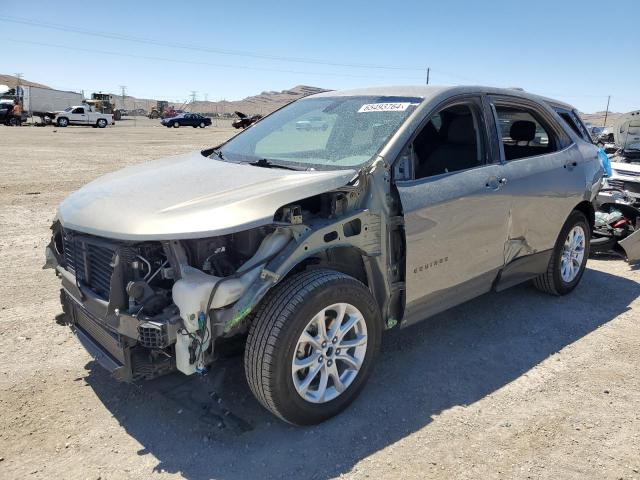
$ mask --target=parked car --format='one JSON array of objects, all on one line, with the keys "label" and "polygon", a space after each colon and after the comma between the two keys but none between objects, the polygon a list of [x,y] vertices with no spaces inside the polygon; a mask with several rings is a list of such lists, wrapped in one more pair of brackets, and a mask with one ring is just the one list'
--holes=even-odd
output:
[{"label": "parked car", "polygon": [[[378,353],[383,329],[406,327],[491,290],[499,291],[528,280],[550,295],[567,295],[580,283],[585,267],[594,217],[594,203],[603,175],[597,147],[576,133],[553,108],[576,114],[572,106],[519,91],[493,88],[424,86],[420,87],[382,87],[320,93],[292,102],[220,146],[107,174],[68,197],[59,207],[46,257],[62,280],[62,300],[66,321],[90,353],[119,380],[140,380],[177,370],[189,376],[215,367],[216,352],[224,343],[246,336],[244,363],[247,382],[260,403],[278,417],[293,424],[316,424],[342,411],[362,390]],[[299,120],[330,112],[333,120],[327,137],[294,126]]]},{"label": "parked car", "polygon": [[16,122],[12,112],[13,112],[13,108],[14,104],[13,101],[9,99],[5,100],[0,99],[0,124],[9,126],[15,124]]},{"label": "parked car", "polygon": [[113,115],[97,112],[90,105],[82,105],[76,106],[68,107],[62,111],[55,113],[52,121],[59,127],[66,127],[70,125],[87,125],[99,128],[104,128],[110,124],[114,124]]},{"label": "parked car", "polygon": [[[612,175],[606,179],[606,187],[616,189],[622,191],[636,203],[640,205],[640,156],[634,158],[625,156],[613,155],[611,158],[611,163]],[[601,192],[600,196],[601,200],[607,197],[607,192]]]},{"label": "parked car", "polygon": [[161,120],[161,124],[165,126],[170,127],[177,128],[181,126],[191,126],[195,128],[199,127],[204,128],[211,125],[211,119],[195,113],[183,113],[176,116],[164,119]]},{"label": "parked car", "polygon": [[238,119],[232,122],[232,126],[237,129],[245,129],[262,118],[262,115],[258,114],[250,116],[238,111],[234,112]]}]

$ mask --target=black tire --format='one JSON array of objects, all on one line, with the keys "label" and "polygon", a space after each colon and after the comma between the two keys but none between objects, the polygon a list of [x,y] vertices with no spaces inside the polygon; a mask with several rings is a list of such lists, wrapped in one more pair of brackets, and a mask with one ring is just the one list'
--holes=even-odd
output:
[{"label": "black tire", "polygon": [[107,125],[107,121],[104,119],[98,119],[96,126],[99,128],[105,128]]},{"label": "black tire", "polygon": [[[591,229],[590,225],[584,213],[574,210],[569,216],[560,232],[557,240],[546,272],[533,280],[533,282],[536,288],[548,294],[559,296],[568,294],[578,285],[584,273],[588,257],[590,245]],[[578,274],[571,282],[567,282],[562,279],[561,271],[561,258],[565,241],[570,231],[576,226],[581,226],[585,233],[585,250]]]},{"label": "black tire", "polygon": [[[379,350],[382,327],[382,323],[379,310],[367,287],[352,277],[332,270],[318,269],[295,274],[275,287],[261,303],[256,313],[248,335],[244,358],[245,374],[251,390],[262,405],[284,421],[297,425],[317,424],[341,412],[356,398],[371,372],[373,362]],[[350,385],[337,397],[325,403],[311,403],[301,397],[295,388],[292,377],[292,363],[298,339],[310,320],[323,308],[338,302],[350,303],[361,312],[366,323],[368,342],[365,357],[358,374]]]},{"label": "black tire", "polygon": [[201,128],[205,128],[206,126],[205,122],[200,122],[199,127]]},{"label": "black tire", "polygon": [[67,127],[69,123],[68,119],[66,117],[62,117],[57,119],[57,126],[63,128]]}]

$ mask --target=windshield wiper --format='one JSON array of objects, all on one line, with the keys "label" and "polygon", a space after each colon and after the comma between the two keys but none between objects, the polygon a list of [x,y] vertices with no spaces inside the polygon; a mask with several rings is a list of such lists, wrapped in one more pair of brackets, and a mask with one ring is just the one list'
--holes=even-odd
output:
[{"label": "windshield wiper", "polygon": [[219,149],[214,149],[212,152],[221,160],[225,160],[224,156],[223,155],[221,150]]},{"label": "windshield wiper", "polygon": [[293,167],[285,165],[279,164],[274,163],[268,159],[262,158],[255,162],[250,163],[250,166],[251,165],[264,168],[276,168],[296,171],[297,169]]}]

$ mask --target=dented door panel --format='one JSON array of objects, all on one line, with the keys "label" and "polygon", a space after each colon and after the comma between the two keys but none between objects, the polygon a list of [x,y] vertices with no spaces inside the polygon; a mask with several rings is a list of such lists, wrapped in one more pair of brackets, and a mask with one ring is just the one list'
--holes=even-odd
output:
[{"label": "dented door panel", "polygon": [[510,198],[511,207],[508,217],[508,236],[504,251],[504,260],[506,264],[522,256],[539,252],[553,248],[559,232],[574,207],[583,200],[585,188],[584,181],[585,176],[580,163],[580,156],[577,152],[577,147],[574,145],[566,149],[549,154],[515,160],[506,163],[503,167],[504,177],[508,180],[501,192]]}]

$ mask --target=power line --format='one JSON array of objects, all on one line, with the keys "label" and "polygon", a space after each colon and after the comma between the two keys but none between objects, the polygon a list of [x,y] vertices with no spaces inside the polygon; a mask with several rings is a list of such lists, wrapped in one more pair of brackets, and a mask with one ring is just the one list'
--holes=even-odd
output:
[{"label": "power line", "polygon": [[123,85],[120,86],[121,92],[122,104],[122,108],[125,109],[125,103],[126,89],[127,87]]},{"label": "power line", "polygon": [[608,115],[610,102],[611,96],[609,95],[608,97],[606,109],[603,125],[604,126],[606,126],[606,123]]},{"label": "power line", "polygon": [[34,45],[74,51],[78,51],[104,55],[111,55],[116,56],[167,62],[211,66],[219,68],[224,68],[259,71],[267,71],[308,75],[316,75],[336,77],[391,79],[423,80],[424,77],[377,76],[371,75],[319,72],[290,70],[286,69],[279,69],[263,67],[251,67],[243,65],[215,64],[215,63],[158,57],[132,54],[77,47],[72,47],[63,45],[8,38],[0,38],[0,41]]},{"label": "power line", "polygon": [[40,21],[19,17],[0,15],[0,22],[14,23],[79,34],[159,46],[199,51],[224,55],[237,56],[300,63],[356,68],[415,71],[424,71],[423,67],[368,64],[345,62],[337,62],[329,60],[306,57],[294,57],[239,50],[230,50],[207,47],[191,44],[173,43],[147,38],[108,32],[91,30],[67,25]]}]

